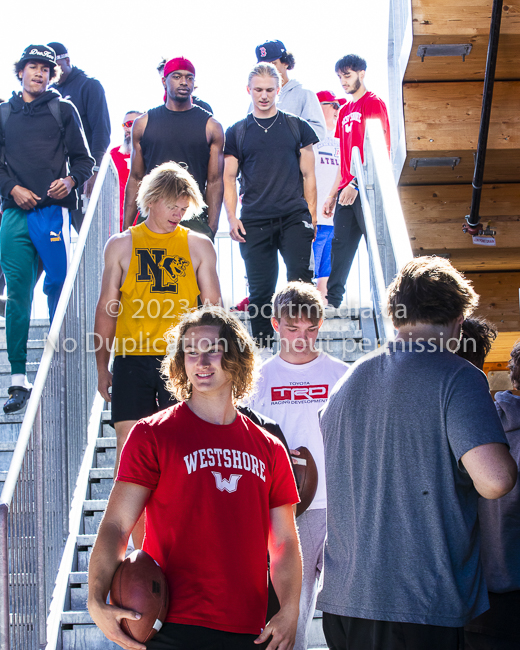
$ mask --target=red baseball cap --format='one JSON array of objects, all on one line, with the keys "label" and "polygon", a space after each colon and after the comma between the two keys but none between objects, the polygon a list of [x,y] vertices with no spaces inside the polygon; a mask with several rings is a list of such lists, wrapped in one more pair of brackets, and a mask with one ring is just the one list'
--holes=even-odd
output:
[{"label": "red baseball cap", "polygon": [[337,98],[332,91],[321,91],[316,94],[320,103],[325,103],[338,102],[341,106],[347,102],[346,98]]}]

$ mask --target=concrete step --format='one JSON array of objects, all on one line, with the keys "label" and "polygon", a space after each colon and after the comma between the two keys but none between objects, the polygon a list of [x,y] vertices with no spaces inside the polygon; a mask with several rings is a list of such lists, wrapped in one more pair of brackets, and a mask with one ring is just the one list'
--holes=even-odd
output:
[{"label": "concrete step", "polygon": [[113,467],[107,468],[98,468],[90,470],[89,482],[90,500],[108,499],[113,486]]},{"label": "concrete step", "polygon": [[[9,364],[2,364],[0,367],[0,397],[5,396],[7,399],[7,390],[11,384],[11,368]],[[28,379],[30,383],[34,383],[34,381],[39,364],[39,359],[36,361],[27,363],[27,373]]]},{"label": "concrete step", "polygon": [[87,535],[95,535],[97,531],[107,505],[107,499],[98,499],[94,500],[85,500],[83,507],[83,529],[80,533]]},{"label": "concrete step", "polygon": [[70,600],[72,611],[87,611],[88,587],[88,575],[87,571],[79,571],[77,572],[71,572],[69,576]]},{"label": "concrete step", "polygon": [[[49,319],[32,319],[29,330],[29,340],[44,340],[48,334],[50,328],[50,324]],[[0,320],[0,343],[5,343],[6,339],[5,328],[5,320]]]},{"label": "concrete step", "polygon": [[88,612],[64,612],[62,615],[62,650],[120,650],[120,646],[108,640],[99,629],[94,624]]},{"label": "concrete step", "polygon": [[0,471],[8,471],[11,461],[16,442],[14,441],[4,441],[0,443]]},{"label": "concrete step", "polygon": [[95,464],[97,468],[114,468],[116,455],[116,437],[104,437],[97,438],[96,445]]},{"label": "concrete step", "polygon": [[88,565],[93,546],[97,535],[87,535],[83,534],[77,536],[76,549],[77,547],[77,572],[84,572],[88,571]]}]

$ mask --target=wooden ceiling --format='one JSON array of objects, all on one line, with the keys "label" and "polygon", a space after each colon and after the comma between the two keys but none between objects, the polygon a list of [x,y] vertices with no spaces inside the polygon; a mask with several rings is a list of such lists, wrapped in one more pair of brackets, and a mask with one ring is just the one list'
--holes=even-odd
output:
[{"label": "wooden ceiling", "polygon": [[[403,84],[404,111],[406,128],[407,158],[400,177],[400,195],[414,254],[436,254],[446,256],[473,281],[481,297],[480,313],[497,323],[500,331],[520,331],[519,289],[520,279],[520,2],[512,4],[504,0],[480,214],[482,224],[496,230],[496,246],[475,245],[471,236],[462,232],[462,225],[470,211],[475,154],[477,148],[486,60],[493,0],[412,0],[413,30],[413,45]],[[432,44],[470,44],[472,49],[463,62],[462,57],[417,56],[418,47]],[[418,158],[459,158],[460,162],[454,167],[412,167],[411,162]]]}]

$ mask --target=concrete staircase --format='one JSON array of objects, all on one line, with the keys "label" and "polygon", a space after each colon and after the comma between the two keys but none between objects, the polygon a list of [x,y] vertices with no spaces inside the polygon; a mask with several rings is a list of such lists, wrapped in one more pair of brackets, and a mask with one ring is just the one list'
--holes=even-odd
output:
[{"label": "concrete staircase", "polygon": [[[25,411],[25,409],[9,415],[4,414],[3,409],[0,408],[0,493],[7,474]],[[29,332],[27,374],[30,382],[34,382],[36,374],[43,351],[45,340],[49,330],[49,319],[32,320]],[[9,397],[7,391],[10,385],[11,369],[7,355],[5,324],[3,317],[0,321],[0,406],[1,408]]]},{"label": "concrete staircase", "polygon": [[[61,638],[61,650],[115,650],[120,647],[108,641],[101,632],[93,623],[86,606],[88,590],[87,583],[88,564],[98,527],[104,512],[113,482],[113,472],[116,442],[114,429],[109,425],[110,411],[104,411],[97,441],[93,464],[90,472],[88,489],[84,503],[81,529],[76,541],[76,547],[72,569],[70,575],[64,611],[62,615]],[[358,311],[346,318],[344,312],[328,314],[320,335],[320,344],[325,351],[350,363],[364,354],[359,345],[362,339],[375,339],[375,331],[369,315],[363,322],[363,314]],[[313,622],[309,640],[309,650],[315,650],[327,647],[322,631],[321,612],[316,612]],[[245,315],[241,314],[242,320],[248,320]]]}]

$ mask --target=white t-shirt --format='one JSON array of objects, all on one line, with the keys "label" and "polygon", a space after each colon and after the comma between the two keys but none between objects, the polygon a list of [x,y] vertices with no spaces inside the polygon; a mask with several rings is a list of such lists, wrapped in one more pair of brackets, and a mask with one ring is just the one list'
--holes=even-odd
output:
[{"label": "white t-shirt", "polygon": [[310,509],[326,508],[326,495],[324,450],[323,441],[319,426],[318,411],[324,407],[335,384],[348,370],[348,365],[321,351],[319,356],[309,363],[298,365],[286,362],[277,355],[263,364],[258,386],[249,403],[252,408],[260,413],[273,419],[280,425],[290,449],[295,449],[302,445],[309,449],[316,463],[318,471],[318,488]]},{"label": "white t-shirt", "polygon": [[317,189],[317,224],[324,225],[333,226],[333,217],[327,219],[322,216],[322,211],[325,200],[329,195],[335,180],[340,163],[339,139],[334,137],[334,131],[327,131],[327,137],[313,146],[315,157],[315,170]]}]

